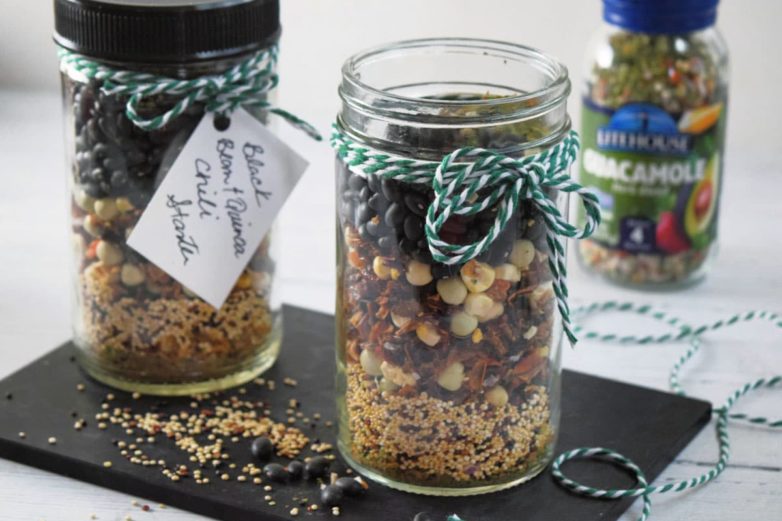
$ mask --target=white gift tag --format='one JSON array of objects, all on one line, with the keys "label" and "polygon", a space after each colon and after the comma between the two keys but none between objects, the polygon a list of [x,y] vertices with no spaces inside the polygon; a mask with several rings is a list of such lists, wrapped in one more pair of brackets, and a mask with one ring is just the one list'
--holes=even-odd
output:
[{"label": "white gift tag", "polygon": [[242,108],[232,112],[229,128],[221,132],[214,127],[214,114],[205,115],[179,154],[128,238],[126,243],[217,309],[221,307],[239,276],[256,250],[283,204],[308,166],[305,160],[270,132],[265,126]]}]

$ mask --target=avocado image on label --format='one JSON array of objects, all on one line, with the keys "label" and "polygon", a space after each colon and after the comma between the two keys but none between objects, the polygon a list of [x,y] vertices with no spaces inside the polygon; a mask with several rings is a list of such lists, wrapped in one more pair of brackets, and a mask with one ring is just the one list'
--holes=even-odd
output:
[{"label": "avocado image on label", "polygon": [[683,223],[683,228],[687,236],[697,245],[705,246],[710,239],[708,235],[709,227],[716,215],[717,201],[717,195],[719,184],[720,159],[718,155],[714,155],[707,165],[704,177],[688,190],[682,190],[676,209],[681,213],[679,217]]}]

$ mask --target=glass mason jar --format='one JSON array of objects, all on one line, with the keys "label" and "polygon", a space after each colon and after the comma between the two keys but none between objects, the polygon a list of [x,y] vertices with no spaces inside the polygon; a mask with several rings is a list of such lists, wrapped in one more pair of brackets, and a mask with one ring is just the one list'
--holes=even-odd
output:
[{"label": "glass mason jar", "polygon": [[728,58],[725,43],[714,26],[718,0],[604,0],[604,24],[594,37],[587,52],[581,128],[582,146],[581,183],[593,189],[601,201],[603,222],[591,239],[580,242],[577,252],[583,266],[609,280],[634,287],[661,288],[685,286],[702,279],[717,250],[717,229],[723,166],[728,84]]},{"label": "glass mason jar", "polygon": [[[437,495],[466,495],[500,490],[531,479],[549,463],[556,438],[560,411],[560,358],[561,320],[555,309],[543,216],[529,201],[522,199],[505,229],[482,256],[459,266],[434,262],[424,232],[424,216],[434,197],[432,186],[396,181],[358,173],[338,159],[336,169],[338,226],[337,235],[337,391],[340,451],[350,464],[372,479],[400,490]],[[570,86],[566,69],[547,55],[531,48],[499,42],[463,39],[435,39],[404,42],[358,54],[344,64],[340,95],[343,102],[336,129],[354,142],[396,156],[439,163],[444,156],[461,147],[477,146],[520,157],[545,150],[562,141],[571,128],[565,105]],[[496,204],[473,216],[451,216],[441,232],[452,245],[474,242],[491,228],[498,210]],[[547,195],[566,216],[567,194],[548,191]]]},{"label": "glass mason jar", "polygon": [[[281,341],[280,302],[273,289],[275,247],[267,234],[220,309],[214,308],[127,245],[126,240],[170,167],[205,112],[205,104],[199,101],[158,129],[146,130],[135,125],[126,114],[127,95],[106,93],[109,82],[90,76],[64,59],[61,68],[70,210],[70,227],[74,248],[73,279],[73,329],[78,358],[83,368],[97,380],[121,389],[164,395],[214,391],[249,381],[275,362]],[[276,43],[279,25],[277,1],[255,0],[218,5],[211,1],[168,2],[164,5],[138,0],[104,2],[56,0],[56,41],[62,49],[101,66],[180,79],[219,74]],[[166,94],[143,98],[139,115],[151,117],[166,111],[182,98]],[[211,31],[220,26],[237,28],[230,35]],[[248,108],[262,122],[266,113]],[[250,27],[242,20],[250,19],[256,24]]]}]

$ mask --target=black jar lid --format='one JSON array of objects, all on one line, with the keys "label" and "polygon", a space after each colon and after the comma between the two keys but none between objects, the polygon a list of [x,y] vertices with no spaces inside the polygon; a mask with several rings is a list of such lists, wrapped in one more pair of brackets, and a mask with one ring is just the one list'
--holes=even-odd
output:
[{"label": "black jar lid", "polygon": [[96,58],[120,62],[145,63],[182,63],[228,57],[266,47],[277,39],[280,30],[279,15],[279,0],[54,0],[55,24],[55,41],[65,49]]}]

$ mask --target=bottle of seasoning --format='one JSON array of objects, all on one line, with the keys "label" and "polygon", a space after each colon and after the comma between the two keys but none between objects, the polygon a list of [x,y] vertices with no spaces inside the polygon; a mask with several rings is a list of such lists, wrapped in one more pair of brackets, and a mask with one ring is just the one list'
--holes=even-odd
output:
[{"label": "bottle of seasoning", "polygon": [[122,389],[157,394],[184,394],[216,390],[248,381],[273,364],[279,350],[281,336],[280,307],[272,292],[273,261],[271,236],[265,236],[222,306],[217,310],[128,245],[126,241],[179,153],[213,102],[190,90],[195,84],[182,85],[182,92],[149,89],[138,94],[128,90],[150,82],[192,80],[205,88],[220,88],[221,75],[239,65],[245,89],[252,89],[254,105],[245,109],[262,122],[267,116],[268,86],[276,84],[274,67],[279,26],[278,0],[152,2],[136,0],[55,0],[55,39],[60,49],[70,211],[70,231],[74,246],[73,281],[75,299],[73,313],[74,335],[79,361],[89,374],[105,383]]},{"label": "bottle of seasoning", "polygon": [[358,54],[345,63],[340,93],[343,102],[331,143],[337,154],[337,331],[339,446],[343,456],[363,474],[400,490],[437,495],[467,495],[503,489],[531,479],[550,462],[559,421],[560,338],[567,325],[564,280],[564,246],[557,234],[576,230],[566,222],[568,193],[581,195],[594,212],[598,202],[572,184],[567,172],[578,147],[566,108],[570,84],[566,69],[550,56],[521,45],[481,40],[437,39],[402,42]]},{"label": "bottle of seasoning", "polygon": [[723,169],[728,77],[728,58],[725,44],[715,25],[718,0],[604,0],[604,25],[595,36],[588,51],[583,94],[581,183],[593,189],[600,200],[603,219],[598,232],[578,245],[579,259],[587,269],[615,282],[635,287],[662,288],[685,286],[702,279],[715,254]]}]

